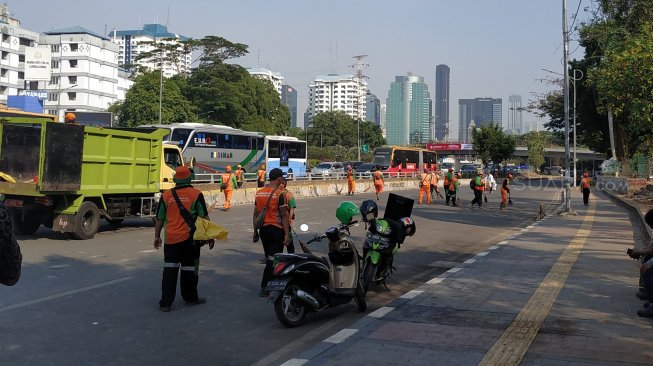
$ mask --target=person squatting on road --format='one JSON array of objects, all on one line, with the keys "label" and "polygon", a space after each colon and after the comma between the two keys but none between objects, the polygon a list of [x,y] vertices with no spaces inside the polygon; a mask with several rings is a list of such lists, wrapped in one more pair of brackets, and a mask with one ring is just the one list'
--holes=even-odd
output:
[{"label": "person squatting on road", "polygon": [[265,186],[266,176],[266,168],[265,164],[262,164],[257,172],[257,186],[258,188],[262,188]]},{"label": "person squatting on road", "polygon": [[581,192],[582,190],[583,198],[583,202],[585,206],[588,206],[589,202],[590,189],[591,179],[586,171],[584,174],[583,172],[583,178],[581,179],[580,188]]},{"label": "person squatting on road", "polygon": [[[436,193],[436,197],[442,199],[443,197],[440,192],[438,187],[439,177],[437,171],[435,171],[431,170],[432,178],[431,182],[430,183],[430,192],[432,200],[434,198],[433,193],[434,192]],[[446,188],[445,186],[445,190],[446,192]]]},{"label": "person squatting on road", "polygon": [[352,169],[351,165],[347,165],[347,170],[346,170],[348,189],[348,195],[354,195],[356,183],[355,182],[355,174]]},{"label": "person squatting on road", "polygon": [[239,189],[241,189],[243,185],[244,181],[244,170],[243,170],[241,165],[239,164],[238,164],[235,172],[235,176],[238,190]]},{"label": "person squatting on road", "polygon": [[510,193],[509,185],[509,181],[506,177],[503,181],[501,189],[501,199],[500,208],[501,210],[505,208],[507,204],[508,200],[508,197]]},{"label": "person squatting on road", "polygon": [[497,183],[492,173],[488,173],[486,180],[486,186],[487,190],[485,195],[484,198],[485,203],[489,202],[487,196],[497,189]]},{"label": "person squatting on road", "polygon": [[[179,270],[181,270],[180,280],[181,296],[187,305],[196,305],[205,303],[206,299],[198,296],[197,288],[199,275],[200,246],[196,244],[193,238],[194,228],[191,228],[184,216],[182,208],[189,214],[193,224],[198,216],[210,220],[204,198],[201,191],[191,186],[191,182],[194,178],[194,174],[185,166],[180,166],[176,170],[173,180],[176,184],[175,188],[165,191],[160,199],[157,211],[155,226],[154,248],[159,249],[162,244],[161,233],[164,232],[164,265],[162,283],[162,296],[159,302],[160,311],[169,312],[176,295],[177,278]],[[214,240],[210,240],[208,243],[211,250],[214,245]]]},{"label": "person squatting on road", "polygon": [[372,176],[376,194],[376,199],[380,201],[380,199],[379,195],[382,193],[384,184],[383,175],[384,174],[380,171],[380,167],[378,165],[373,169],[375,169]]},{"label": "person squatting on road", "polygon": [[[444,175],[444,179],[443,184],[445,191],[445,202],[448,207],[449,205],[452,195],[456,196],[455,195],[455,192],[451,192],[449,189],[454,178],[453,168],[449,168],[447,173]],[[455,204],[455,199],[454,202]]]},{"label": "person squatting on road", "polygon": [[426,199],[427,204],[431,205],[431,196],[430,187],[432,179],[432,176],[428,169],[424,167],[423,173],[421,173],[420,181],[419,186],[419,195],[418,204],[422,204],[423,196],[426,195],[427,201]]},{"label": "person squatting on road", "polygon": [[22,256],[19,245],[15,237],[9,212],[4,203],[0,199],[0,284],[8,286],[13,286],[20,280],[21,272]]},{"label": "person squatting on road", "polygon": [[[644,309],[637,311],[637,314],[642,317],[653,317],[653,243],[649,243],[648,247],[640,249],[629,249],[627,252],[630,257],[634,259],[641,259],[642,263],[640,266],[640,286],[643,285],[636,295],[639,298],[646,301],[644,305]],[[649,227],[653,228],[653,208],[647,211],[644,218]]]},{"label": "person squatting on road", "polygon": [[225,200],[223,207],[225,211],[229,210],[231,206],[231,199],[233,192],[234,188],[237,184],[236,178],[232,171],[231,165],[227,165],[225,169],[225,173],[221,175],[221,179],[222,183],[221,186],[221,190],[224,192]]},{"label": "person squatting on road", "polygon": [[[259,296],[268,296],[269,292],[265,290],[266,286],[272,276],[274,255],[283,252],[283,248],[289,244],[290,216],[288,201],[286,195],[280,188],[283,177],[283,172],[278,168],[273,168],[269,174],[270,184],[257,191],[255,201],[255,207],[253,216],[254,224],[254,232],[253,241],[256,242],[260,239],[263,245],[266,259],[266,264],[261,281],[261,290]],[[258,215],[265,210],[260,230],[257,227]]]},{"label": "person squatting on road", "polygon": [[470,204],[472,208],[474,204],[478,204],[478,207],[481,208],[483,201],[483,195],[485,188],[486,183],[482,175],[484,174],[479,170],[476,177],[472,178],[472,182],[471,186],[474,193],[474,198]]}]

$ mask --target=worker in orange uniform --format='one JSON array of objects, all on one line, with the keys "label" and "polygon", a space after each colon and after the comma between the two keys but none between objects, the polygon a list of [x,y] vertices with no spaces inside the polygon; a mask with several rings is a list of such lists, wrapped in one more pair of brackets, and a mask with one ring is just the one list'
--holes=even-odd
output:
[{"label": "worker in orange uniform", "polygon": [[235,175],[237,186],[238,189],[242,188],[244,180],[244,170],[243,170],[241,165],[239,164],[236,169],[235,174]]},{"label": "worker in orange uniform", "polygon": [[65,114],[64,119],[64,123],[75,124],[76,122],[76,116],[74,113],[70,112],[69,112]]},{"label": "worker in orange uniform", "polygon": [[260,188],[264,187],[265,186],[266,178],[266,168],[265,164],[262,164],[257,172],[257,187]]},{"label": "worker in orange uniform", "polygon": [[[431,192],[431,197],[433,200],[433,192],[435,192],[438,198],[444,198],[440,192],[438,187],[439,177],[439,176],[436,169],[436,171],[431,171],[432,176],[430,192]],[[445,189],[446,191],[446,186]]]},{"label": "worker in orange uniform", "polygon": [[[454,175],[455,174],[451,173],[452,178],[449,180],[449,184],[447,188],[447,199],[451,201],[453,207],[457,207],[458,205],[459,200],[457,198],[457,194],[459,186],[459,181],[462,177],[461,173],[459,172]],[[447,207],[449,205],[448,201],[447,203]]]},{"label": "worker in orange uniform", "polygon": [[419,186],[420,190],[419,191],[419,195],[418,204],[422,204],[424,194],[426,194],[427,200],[427,204],[431,205],[431,197],[430,188],[432,179],[432,175],[427,168],[424,168],[423,172],[421,175]]},{"label": "worker in orange uniform", "polygon": [[230,165],[227,165],[225,169],[225,173],[221,175],[222,182],[221,189],[224,193],[225,197],[225,201],[223,207],[225,211],[229,210],[231,205],[230,203],[233,191],[237,184],[235,176]]},{"label": "worker in orange uniform", "polygon": [[580,186],[583,196],[583,202],[585,206],[589,206],[589,199],[591,180],[588,173],[586,171],[583,175]]},{"label": "worker in orange uniform", "polygon": [[384,181],[382,171],[381,173],[380,168],[377,164],[377,166],[375,166],[375,170],[372,177],[375,189],[376,195],[377,200],[380,200],[379,196],[380,194],[383,190]]},{"label": "worker in orange uniform", "polygon": [[351,166],[352,165],[347,165],[347,173],[348,195],[354,195],[355,191],[355,175]]},{"label": "worker in orange uniform", "polygon": [[503,181],[501,189],[501,198],[500,209],[503,210],[508,202],[510,192],[509,185],[509,179],[507,178],[503,180]]}]

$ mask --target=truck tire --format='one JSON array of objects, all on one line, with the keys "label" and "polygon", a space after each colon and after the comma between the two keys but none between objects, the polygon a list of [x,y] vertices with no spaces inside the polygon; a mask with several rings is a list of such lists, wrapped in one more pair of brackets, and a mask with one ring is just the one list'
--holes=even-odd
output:
[{"label": "truck tire", "polygon": [[13,216],[14,223],[18,233],[25,235],[33,235],[39,228],[41,224],[41,215],[35,212],[30,212],[26,213],[25,217],[20,217],[22,216],[20,212],[16,212]]},{"label": "truck tire", "polygon": [[92,201],[83,202],[75,216],[73,231],[73,235],[76,239],[83,240],[92,239],[98,230],[100,221],[100,212],[97,206]]}]

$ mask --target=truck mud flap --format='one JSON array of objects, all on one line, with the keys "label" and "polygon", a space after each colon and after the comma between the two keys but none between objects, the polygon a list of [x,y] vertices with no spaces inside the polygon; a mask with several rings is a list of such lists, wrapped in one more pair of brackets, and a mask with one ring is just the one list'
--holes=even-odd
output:
[{"label": "truck mud flap", "polygon": [[64,214],[56,215],[53,221],[53,225],[52,230],[58,232],[72,232],[74,229],[75,215]]}]

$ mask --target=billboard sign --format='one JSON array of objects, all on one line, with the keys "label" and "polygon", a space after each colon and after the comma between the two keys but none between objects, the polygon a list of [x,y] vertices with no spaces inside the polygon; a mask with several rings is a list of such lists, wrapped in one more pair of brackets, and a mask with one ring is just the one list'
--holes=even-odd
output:
[{"label": "billboard sign", "polygon": [[51,74],[51,52],[49,48],[26,47],[25,50],[25,62],[24,64],[25,80],[30,81],[49,81]]},{"label": "billboard sign", "polygon": [[40,100],[46,100],[48,97],[48,92],[45,90],[21,90],[17,92],[19,96],[32,96],[36,97]]},{"label": "billboard sign", "polygon": [[426,146],[427,149],[433,151],[443,151],[464,150],[472,150],[473,148],[472,144],[449,143],[428,143]]}]

